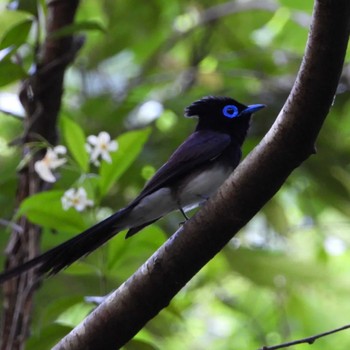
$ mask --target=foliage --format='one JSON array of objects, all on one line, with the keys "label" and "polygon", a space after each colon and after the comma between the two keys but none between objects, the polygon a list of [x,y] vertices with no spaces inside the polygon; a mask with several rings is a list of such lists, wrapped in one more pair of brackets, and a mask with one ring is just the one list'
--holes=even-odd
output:
[{"label": "foliage", "polygon": [[[136,8],[131,1],[81,2],[77,24],[56,35],[83,31],[87,38],[86,44],[73,66],[68,70],[60,122],[61,142],[68,148],[70,160],[60,170],[60,177],[50,191],[33,196],[22,203],[18,212],[44,227],[43,250],[48,249],[123,206],[136,195],[144,183],[193,128],[194,122],[181,117],[183,108],[196,99],[205,95],[231,95],[245,103],[266,103],[269,107],[256,117],[244,149],[245,155],[259,142],[281,108],[295,78],[306,42],[312,3],[303,0],[229,2],[215,1],[150,1]],[[350,165],[348,156],[350,145],[349,80],[345,69],[338,95],[317,144],[318,152],[294,173],[280,192],[235,239],[182,290],[169,307],[148,324],[124,349],[251,349],[324,331],[349,322],[350,304],[348,300],[349,226]],[[27,349],[47,349],[88,314],[93,306],[83,300],[85,296],[107,294],[129,276],[175,231],[181,219],[175,212],[126,242],[121,234],[97,252],[58,275],[45,281],[37,296],[31,337]],[[1,0],[0,27],[0,129],[0,197],[1,219],[11,221],[15,216],[16,169],[20,161],[20,148],[7,145],[22,134],[22,112],[16,99],[19,80],[27,75],[33,62],[35,46],[42,38],[43,19],[36,12],[42,1],[18,1],[19,11],[5,9],[6,1]],[[112,163],[103,162],[100,168],[90,167],[85,147],[86,135],[97,134],[102,130],[108,131],[118,142],[120,148],[112,155]],[[96,206],[83,212],[62,209],[60,198],[71,186],[84,188]],[[349,349],[350,335],[344,332],[312,344],[313,350],[328,348]],[[10,229],[0,226],[0,246],[5,247]],[[310,345],[299,345],[300,350]]]}]

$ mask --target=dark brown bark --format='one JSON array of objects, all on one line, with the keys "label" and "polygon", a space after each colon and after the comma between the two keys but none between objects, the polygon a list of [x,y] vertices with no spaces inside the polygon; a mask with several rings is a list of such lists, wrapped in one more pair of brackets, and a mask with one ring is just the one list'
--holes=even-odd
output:
[{"label": "dark brown bark", "polygon": [[[37,60],[37,70],[31,77],[22,83],[20,94],[20,99],[26,111],[26,116],[24,121],[23,156],[27,155],[30,151],[26,143],[45,139],[51,144],[55,144],[57,140],[57,134],[56,127],[63,89],[63,80],[66,67],[71,62],[80,46],[79,41],[75,40],[70,36],[54,39],[50,35],[58,29],[72,23],[79,3],[78,0],[57,0],[48,2],[47,37],[40,50]],[[4,305],[1,329],[1,350],[15,350],[24,348],[24,342],[29,332],[30,320],[32,308],[33,297],[35,290],[35,276],[33,271],[29,271],[3,284],[4,298]],[[22,228],[21,232],[13,229],[6,251],[7,260],[4,266],[8,269],[17,266],[37,255],[39,251],[40,228],[28,222],[25,217],[21,217],[16,223]],[[23,199],[42,190],[43,184],[34,171],[34,162],[43,154],[34,156],[20,173],[16,200],[18,206]]]},{"label": "dark brown bark", "polygon": [[259,145],[244,161],[220,189],[215,198],[209,200],[205,206],[161,247],[139,270],[53,349],[57,350],[118,349],[129,340],[153,317],[166,307],[179,290],[245,225],[280,188],[289,174],[313,153],[315,140],[331,106],[341,72],[349,35],[350,13],[350,0],[316,0],[310,32],[303,61],[293,88],[275,123]]}]

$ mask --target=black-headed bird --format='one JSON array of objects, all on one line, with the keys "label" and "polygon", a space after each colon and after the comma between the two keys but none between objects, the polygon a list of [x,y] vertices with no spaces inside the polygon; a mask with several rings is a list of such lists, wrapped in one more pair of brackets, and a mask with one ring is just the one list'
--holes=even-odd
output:
[{"label": "black-headed bird", "polygon": [[246,137],[249,127],[252,114],[266,106],[259,104],[246,106],[229,97],[216,97],[208,96],[193,103],[185,109],[185,117],[198,117],[198,122],[195,130],[175,151],[168,160],[152,177],[141,192],[132,202],[109,217],[67,241],[17,267],[0,274],[0,283],[5,281],[31,268],[35,268],[38,275],[53,274],[68,266],[80,258],[92,252],[122,230],[129,229],[125,237],[130,237],[145,227],[153,223],[171,211],[179,210],[183,213],[199,205],[211,197],[239,164],[241,157],[241,147]]}]

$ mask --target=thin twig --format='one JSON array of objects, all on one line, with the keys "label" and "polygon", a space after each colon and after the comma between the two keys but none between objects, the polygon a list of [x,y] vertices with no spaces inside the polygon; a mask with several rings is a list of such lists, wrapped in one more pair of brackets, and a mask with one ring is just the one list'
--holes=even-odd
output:
[{"label": "thin twig", "polygon": [[14,230],[15,230],[19,233],[23,233],[23,228],[17,224],[13,222],[12,222],[4,219],[0,219],[0,226],[9,227]]},{"label": "thin twig", "polygon": [[312,344],[318,339],[329,335],[335,333],[345,330],[350,328],[350,324],[347,324],[347,325],[337,328],[333,330],[322,333],[312,336],[293,341],[287,342],[272,346],[264,346],[257,350],[274,350],[288,347],[294,345],[300,344],[307,343],[311,345]]}]

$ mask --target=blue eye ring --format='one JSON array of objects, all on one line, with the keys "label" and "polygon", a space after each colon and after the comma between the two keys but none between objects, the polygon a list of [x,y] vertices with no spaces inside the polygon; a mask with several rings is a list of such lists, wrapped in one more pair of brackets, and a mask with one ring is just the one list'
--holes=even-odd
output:
[{"label": "blue eye ring", "polygon": [[222,112],[224,116],[229,118],[231,119],[238,116],[239,112],[237,107],[233,105],[227,105],[223,108]]}]

